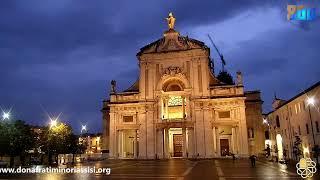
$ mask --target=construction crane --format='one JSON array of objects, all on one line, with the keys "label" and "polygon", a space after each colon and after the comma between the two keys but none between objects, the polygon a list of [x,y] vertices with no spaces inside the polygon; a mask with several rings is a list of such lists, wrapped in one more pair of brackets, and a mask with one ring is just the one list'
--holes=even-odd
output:
[{"label": "construction crane", "polygon": [[217,47],[214,43],[210,35],[208,33],[208,37],[210,41],[214,47],[220,57],[222,65],[222,72],[226,71],[224,69],[224,65],[225,67],[226,63],[223,56],[220,52]]}]

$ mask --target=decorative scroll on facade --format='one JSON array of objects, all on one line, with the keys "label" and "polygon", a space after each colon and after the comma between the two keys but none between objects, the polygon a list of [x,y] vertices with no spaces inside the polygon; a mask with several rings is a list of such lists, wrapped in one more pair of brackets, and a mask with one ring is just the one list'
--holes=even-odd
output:
[{"label": "decorative scroll on facade", "polygon": [[179,67],[171,67],[171,66],[163,70],[163,75],[169,75],[182,74],[182,69]]}]

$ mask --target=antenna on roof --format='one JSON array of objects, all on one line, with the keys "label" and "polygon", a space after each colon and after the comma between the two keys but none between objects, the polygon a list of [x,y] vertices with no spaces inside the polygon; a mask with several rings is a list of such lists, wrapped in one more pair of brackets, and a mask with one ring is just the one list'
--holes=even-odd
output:
[{"label": "antenna on roof", "polygon": [[220,57],[222,65],[222,72],[226,71],[224,69],[224,65],[225,67],[226,63],[223,56],[220,52],[217,47],[214,43],[210,35],[208,33],[208,37],[210,41],[214,47]]}]

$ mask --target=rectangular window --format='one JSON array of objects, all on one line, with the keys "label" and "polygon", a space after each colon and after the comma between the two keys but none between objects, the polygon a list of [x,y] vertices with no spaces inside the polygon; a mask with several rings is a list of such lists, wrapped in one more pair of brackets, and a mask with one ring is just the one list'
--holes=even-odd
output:
[{"label": "rectangular window", "polygon": [[217,114],[219,114],[219,118],[230,118],[230,111],[221,111]]},{"label": "rectangular window", "polygon": [[279,129],[280,127],[280,120],[278,115],[276,118],[276,125]]},{"label": "rectangular window", "polygon": [[148,74],[149,76],[148,69],[145,69],[145,92],[147,97],[149,94],[149,89],[148,91],[149,85],[148,80],[149,82]]},{"label": "rectangular window", "polygon": [[290,105],[289,112],[290,116],[292,116],[292,107]]},{"label": "rectangular window", "polygon": [[316,131],[319,133],[320,132],[319,125],[318,121],[315,122],[316,126]]},{"label": "rectangular window", "polygon": [[306,129],[308,135],[309,133],[309,128],[308,124],[306,124]]},{"label": "rectangular window", "polygon": [[268,139],[266,140],[270,139],[269,132],[270,131],[265,131],[265,139]]},{"label": "rectangular window", "polygon": [[300,124],[298,127],[299,135],[301,135],[301,131]]},{"label": "rectangular window", "polygon": [[123,116],[123,122],[133,122],[133,116]]},{"label": "rectangular window", "polygon": [[201,66],[199,63],[198,68],[198,78],[199,88],[199,92],[202,92],[202,73]]},{"label": "rectangular window", "polygon": [[159,64],[156,64],[156,79],[157,83],[160,78],[160,68]]},{"label": "rectangular window", "polygon": [[190,61],[187,61],[187,74],[189,81],[190,79]]}]

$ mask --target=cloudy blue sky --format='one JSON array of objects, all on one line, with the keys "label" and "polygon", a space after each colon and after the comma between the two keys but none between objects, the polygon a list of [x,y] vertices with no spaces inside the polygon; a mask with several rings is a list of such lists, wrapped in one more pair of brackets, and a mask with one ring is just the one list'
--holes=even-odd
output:
[{"label": "cloudy blue sky", "polygon": [[[320,17],[316,21],[303,23],[286,21],[286,5],[294,3],[294,1],[267,0],[263,1],[251,0],[204,0],[200,1],[188,0],[179,1],[165,0],[158,1],[142,0],[107,0],[96,0],[92,1],[78,0],[53,0],[49,1],[37,0],[0,0],[0,104],[2,109],[12,109],[13,118],[22,119],[32,124],[45,125],[49,122],[46,112],[54,116],[62,112],[61,121],[70,123],[78,133],[80,129],[80,124],[87,124],[91,132],[101,131],[101,115],[100,111],[102,99],[108,98],[110,79],[116,79],[120,89],[124,89],[137,79],[138,73],[136,54],[141,47],[161,37],[167,26],[164,19],[171,10],[177,18],[176,28],[181,34],[204,41],[210,48],[211,46],[206,34],[210,34],[224,55],[227,62],[227,69],[233,76],[238,69],[243,72],[246,90],[261,89],[265,112],[270,110],[272,99],[275,91],[280,98],[288,99],[319,80],[320,74]],[[212,52],[218,73],[220,65],[216,52]],[[311,5],[317,7],[318,14],[320,10],[319,1],[313,1]],[[308,4],[312,1],[299,1]]]}]

